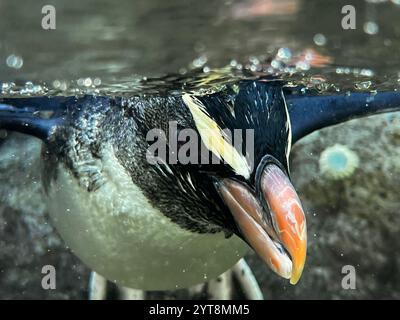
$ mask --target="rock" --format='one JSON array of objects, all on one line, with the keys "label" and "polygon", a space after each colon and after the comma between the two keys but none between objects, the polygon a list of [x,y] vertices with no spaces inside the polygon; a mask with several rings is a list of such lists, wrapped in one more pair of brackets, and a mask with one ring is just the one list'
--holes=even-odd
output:
[{"label": "rock", "polygon": [[[68,250],[52,226],[47,215],[41,188],[39,155],[41,146],[38,140],[18,134],[11,134],[0,147],[0,299],[85,299],[87,295],[87,284],[90,271]],[[42,268],[46,265],[51,265],[55,267],[56,273],[56,290],[44,290],[41,284],[43,275]]]}]

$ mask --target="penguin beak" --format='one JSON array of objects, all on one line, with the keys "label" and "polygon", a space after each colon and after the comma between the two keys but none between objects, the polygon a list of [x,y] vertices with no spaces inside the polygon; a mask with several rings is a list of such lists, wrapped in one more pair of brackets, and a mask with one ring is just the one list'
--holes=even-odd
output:
[{"label": "penguin beak", "polygon": [[[276,273],[284,278],[289,279],[291,284],[296,284],[299,280],[302,273],[306,257],[307,240],[305,215],[298,196],[287,175],[276,164],[268,164],[263,170],[260,181],[261,201],[255,195],[247,186],[237,181],[228,178],[221,181],[218,187],[220,193],[225,203],[231,212],[242,236],[268,266]],[[267,204],[268,210],[263,210],[262,199]]]}]

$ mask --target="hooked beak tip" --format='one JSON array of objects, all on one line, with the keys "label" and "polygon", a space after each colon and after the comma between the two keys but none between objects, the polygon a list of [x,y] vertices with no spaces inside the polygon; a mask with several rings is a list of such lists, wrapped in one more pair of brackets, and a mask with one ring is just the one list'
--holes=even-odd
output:
[{"label": "hooked beak tip", "polygon": [[292,253],[291,255],[292,259],[292,274],[290,279],[290,283],[293,285],[297,284],[300,279],[301,276],[304,268],[306,257],[306,252],[307,242],[305,241],[301,243],[301,248],[298,249],[296,253]]},{"label": "hooked beak tip", "polygon": [[307,242],[306,221],[304,212],[298,196],[287,175],[276,165],[270,163],[264,170],[261,180],[261,188],[266,201],[269,207],[273,221],[274,227],[281,242],[290,255],[292,262],[292,273],[290,279],[290,284],[296,284],[300,278],[305,265],[307,246]]}]

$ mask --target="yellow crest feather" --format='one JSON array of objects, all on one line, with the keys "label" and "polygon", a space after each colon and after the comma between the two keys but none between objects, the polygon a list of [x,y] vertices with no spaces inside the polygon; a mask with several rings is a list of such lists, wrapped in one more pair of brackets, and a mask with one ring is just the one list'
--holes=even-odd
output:
[{"label": "yellow crest feather", "polygon": [[245,156],[239,153],[231,144],[226,141],[226,135],[222,129],[218,125],[209,115],[200,101],[195,97],[185,93],[182,98],[184,102],[188,107],[193,117],[196,127],[199,132],[203,142],[208,149],[220,159],[222,159],[231,166],[236,173],[248,179],[250,176],[250,167]]}]

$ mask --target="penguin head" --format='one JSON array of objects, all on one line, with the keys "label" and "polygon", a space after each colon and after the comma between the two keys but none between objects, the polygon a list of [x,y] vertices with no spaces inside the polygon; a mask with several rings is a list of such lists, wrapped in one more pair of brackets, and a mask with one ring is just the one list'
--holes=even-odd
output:
[{"label": "penguin head", "polygon": [[[228,236],[234,233],[248,243],[271,269],[294,284],[299,280],[305,263],[307,241],[305,215],[296,192],[290,180],[288,160],[291,144],[290,121],[280,81],[264,81],[244,81],[221,92],[204,96],[185,94],[181,97],[179,108],[185,115],[177,125],[177,137],[189,126],[199,137],[200,143],[193,146],[193,140],[178,139],[178,145],[173,152],[167,152],[166,159],[154,164],[152,169],[145,171],[154,173],[149,179],[155,184],[149,189],[149,193],[158,190],[153,203],[173,221],[185,228],[195,232],[208,233],[223,231]],[[195,157],[178,157],[194,151]],[[171,148],[172,138],[167,145]]]}]

